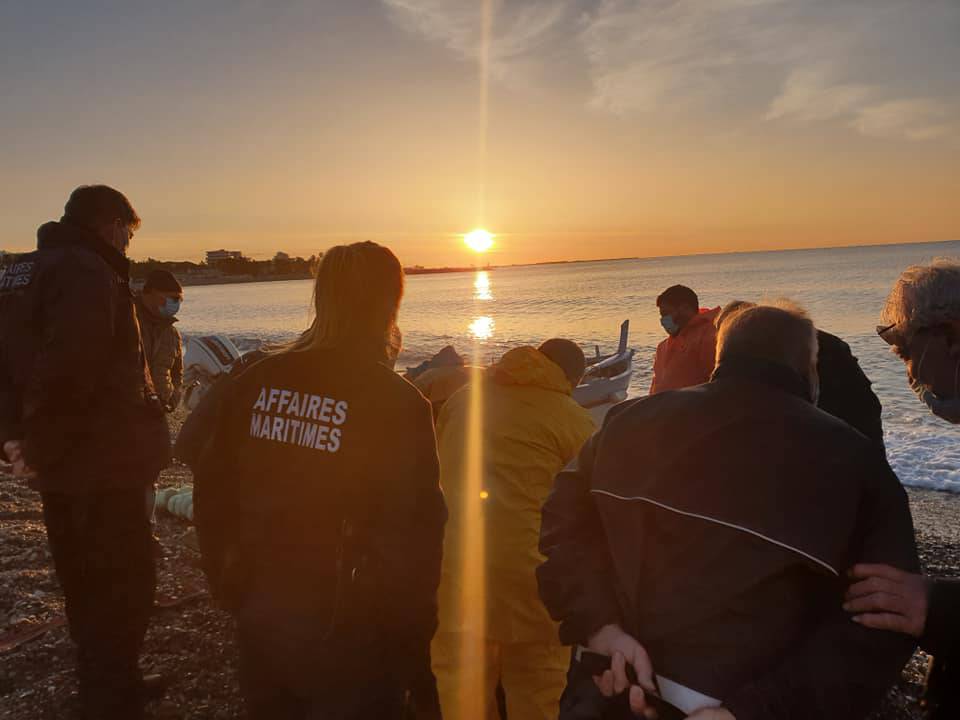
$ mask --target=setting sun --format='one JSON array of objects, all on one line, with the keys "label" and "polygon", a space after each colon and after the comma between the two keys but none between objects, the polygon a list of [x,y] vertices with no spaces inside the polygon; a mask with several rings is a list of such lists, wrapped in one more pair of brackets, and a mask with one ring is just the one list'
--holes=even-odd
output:
[{"label": "setting sun", "polygon": [[480,253],[488,251],[492,247],[494,235],[486,230],[477,228],[471,231],[464,236],[464,241],[466,245],[476,252]]}]

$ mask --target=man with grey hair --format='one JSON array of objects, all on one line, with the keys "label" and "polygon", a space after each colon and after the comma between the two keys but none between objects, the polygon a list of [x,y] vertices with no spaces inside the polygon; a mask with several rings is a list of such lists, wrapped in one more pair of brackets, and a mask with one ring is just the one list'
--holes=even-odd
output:
[{"label": "man with grey hair", "polygon": [[[934,414],[954,424],[960,424],[960,264],[943,260],[928,265],[917,265],[907,268],[894,285],[882,313],[878,334],[905,363],[909,384]],[[919,639],[922,648],[936,657],[927,692],[940,704],[933,718],[960,718],[960,603],[960,581],[929,578],[884,565],[862,564],[853,568],[853,575],[858,581],[848,590],[846,607],[863,626],[902,632]]]},{"label": "man with grey hair", "polygon": [[[914,650],[911,638],[869,629],[851,621],[841,607],[847,570],[856,562],[882,562],[914,572],[918,564],[909,509],[903,489],[870,441],[841,421],[817,409],[816,334],[813,323],[796,307],[756,306],[738,313],[719,328],[716,369],[709,383],[622,403],[609,413],[602,429],[585,445],[577,461],[560,474],[542,512],[541,551],[548,560],[538,569],[541,597],[560,626],[563,642],[586,647],[578,652],[600,692],[639,714],[664,701],[695,720],[780,720],[806,718],[849,720],[864,717],[877,705]],[[585,717],[575,705],[584,694],[569,691],[560,717]],[[597,675],[598,655],[610,656],[610,670]],[[628,665],[637,677],[631,686]]]}]

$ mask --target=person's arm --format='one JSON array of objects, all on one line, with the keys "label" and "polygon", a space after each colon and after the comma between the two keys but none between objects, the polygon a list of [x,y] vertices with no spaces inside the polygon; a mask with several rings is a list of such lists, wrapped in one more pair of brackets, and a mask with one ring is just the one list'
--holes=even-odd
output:
[{"label": "person's arm", "polygon": [[173,340],[175,344],[175,356],[170,376],[173,389],[173,393],[169,404],[172,409],[178,407],[182,397],[183,375],[183,348],[181,334],[173,327]]},{"label": "person's arm", "polygon": [[174,398],[176,388],[173,379],[179,348],[179,333],[173,327],[166,327],[159,333],[152,357],[148,360],[155,391],[164,405],[169,405]]},{"label": "person's arm", "polygon": [[97,269],[79,263],[61,267],[47,278],[41,303],[43,308],[42,339],[31,373],[25,384],[22,400],[23,453],[29,465],[41,471],[57,462],[74,443],[82,441],[86,431],[86,417],[89,407],[98,402],[99,380],[107,372],[115,326],[115,295],[117,288],[107,275]]},{"label": "person's arm", "polygon": [[415,404],[412,415],[405,418],[407,455],[399,468],[398,481],[387,504],[381,511],[383,526],[373,541],[381,558],[380,570],[386,608],[384,620],[394,639],[394,646],[409,665],[414,692],[419,696],[428,691],[422,687],[430,682],[430,644],[438,624],[437,593],[440,581],[444,530],[447,518],[446,504],[439,484],[440,472],[431,406],[424,398]]},{"label": "person's arm", "polygon": [[[864,717],[879,703],[887,690],[896,680],[915,647],[914,640],[902,634],[869,628],[854,621],[842,607],[839,588],[836,605],[804,641],[771,670],[725,698],[724,704],[738,720],[798,720],[810,718],[845,720]],[[871,451],[863,464],[867,473],[865,490],[858,513],[852,557],[863,562],[889,564],[914,573],[919,566],[912,522],[905,492],[893,472]]]},{"label": "person's arm", "polygon": [[620,608],[615,589],[613,568],[600,516],[590,492],[594,459],[603,434],[602,430],[586,441],[577,457],[557,475],[554,486],[542,509],[539,549],[546,559],[536,570],[540,596],[551,616],[560,623],[560,640],[566,644],[584,643],[603,626],[620,624]]},{"label": "person's arm", "polygon": [[194,420],[191,431],[190,458],[180,458],[188,462],[194,477],[194,518],[204,571],[213,596],[223,609],[234,610],[238,599],[227,581],[228,565],[238,560],[231,550],[232,545],[231,528],[235,527],[237,520],[233,466],[234,454],[230,451],[231,437],[231,418],[236,416],[230,406],[230,395],[226,390],[233,384],[229,378],[225,378],[205,396],[184,427]]},{"label": "person's arm", "polygon": [[173,449],[173,456],[196,472],[199,461],[206,447],[212,442],[217,426],[219,407],[228,395],[234,383],[232,376],[223,376],[216,379],[187,417],[179,431]]},{"label": "person's arm", "polygon": [[[20,408],[18,397],[8,365],[4,348],[0,345],[0,449],[8,442],[18,442],[18,447],[22,435],[19,422]],[[13,458],[7,458],[11,463]]]},{"label": "person's arm", "polygon": [[[553,619],[560,622],[560,640],[565,644],[583,644],[589,650],[612,657],[612,669],[594,679],[603,695],[617,694],[629,689],[624,665],[632,665],[641,686],[630,687],[628,703],[635,713],[642,714],[646,708],[642,687],[653,689],[652,668],[645,647],[621,628],[621,612],[616,590],[613,567],[601,518],[590,493],[595,457],[604,437],[602,429],[584,443],[579,455],[558,474],[554,487],[543,506],[539,550],[547,558],[536,570],[540,596]],[[625,403],[610,410],[605,418],[604,427],[618,414],[630,404]]]},{"label": "person's arm", "polygon": [[661,348],[659,344],[655,351],[653,362],[653,368],[650,388],[648,394],[653,395],[658,392],[658,381],[661,371]]}]

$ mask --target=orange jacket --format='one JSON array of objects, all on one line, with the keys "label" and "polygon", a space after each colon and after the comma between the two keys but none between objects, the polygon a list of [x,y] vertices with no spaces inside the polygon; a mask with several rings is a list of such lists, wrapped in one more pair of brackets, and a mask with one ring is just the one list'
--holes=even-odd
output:
[{"label": "orange jacket", "polygon": [[676,336],[670,336],[658,345],[655,355],[650,395],[662,392],[701,384],[708,381],[714,369],[717,331],[713,323],[721,308],[717,307],[712,309],[701,308],[698,315],[689,321]]}]

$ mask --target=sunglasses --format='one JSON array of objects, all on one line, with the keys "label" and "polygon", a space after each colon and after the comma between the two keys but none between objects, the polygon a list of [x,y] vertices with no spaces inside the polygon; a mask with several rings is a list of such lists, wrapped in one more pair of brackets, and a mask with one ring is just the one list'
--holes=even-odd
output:
[{"label": "sunglasses", "polygon": [[909,344],[918,337],[929,335],[933,336],[943,335],[952,340],[953,328],[947,324],[940,324],[932,326],[918,328],[909,334],[898,328],[898,323],[876,327],[877,334],[884,342],[893,347],[896,353],[906,359],[909,355]]},{"label": "sunglasses", "polygon": [[903,346],[905,338],[897,329],[897,323],[887,325],[880,325],[876,326],[876,333],[886,344],[893,346]]}]

